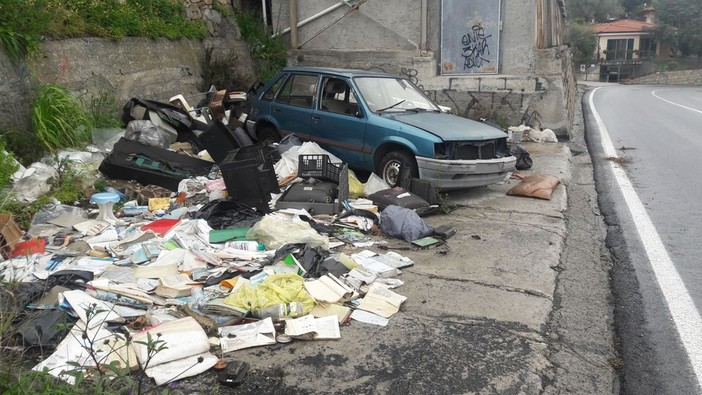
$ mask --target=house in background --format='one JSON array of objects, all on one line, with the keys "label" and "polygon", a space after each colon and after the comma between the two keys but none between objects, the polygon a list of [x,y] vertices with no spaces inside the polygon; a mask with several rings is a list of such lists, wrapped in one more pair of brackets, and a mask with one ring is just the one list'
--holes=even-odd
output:
[{"label": "house in background", "polygon": [[646,7],[643,12],[645,21],[626,19],[592,25],[597,39],[596,57],[599,68],[601,81],[617,82],[621,80],[635,77],[655,71],[649,60],[661,58],[670,56],[670,43],[658,41],[651,30],[655,27],[653,7]]}]

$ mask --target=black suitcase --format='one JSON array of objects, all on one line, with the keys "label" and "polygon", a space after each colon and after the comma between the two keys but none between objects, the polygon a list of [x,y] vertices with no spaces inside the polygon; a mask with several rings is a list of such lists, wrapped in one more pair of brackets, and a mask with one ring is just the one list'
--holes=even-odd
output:
[{"label": "black suitcase", "polygon": [[147,145],[122,137],[115,145],[112,151],[102,162],[99,167],[99,171],[107,177],[116,179],[133,180],[145,185],[156,185],[177,192],[179,182],[184,179],[199,176],[207,176],[212,170],[214,163],[157,147]]}]

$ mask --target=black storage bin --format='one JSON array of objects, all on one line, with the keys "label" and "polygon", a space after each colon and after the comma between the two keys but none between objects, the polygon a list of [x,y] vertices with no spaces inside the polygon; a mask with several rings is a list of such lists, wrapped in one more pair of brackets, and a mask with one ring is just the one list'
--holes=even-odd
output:
[{"label": "black storage bin", "polygon": [[279,193],[279,189],[274,169],[270,161],[265,161],[261,162],[255,159],[238,160],[234,160],[235,153],[233,150],[220,165],[220,169],[230,198],[235,201],[240,202],[255,207],[261,211],[268,212],[269,208],[268,204],[272,192]]},{"label": "black storage bin", "polygon": [[240,147],[239,141],[237,142],[232,133],[221,121],[215,120],[208,129],[198,136],[198,140],[201,146],[205,148],[216,164],[220,164],[226,157],[228,153]]},{"label": "black storage bin", "polygon": [[298,156],[298,176],[302,178],[309,178],[309,177],[338,183],[341,167],[332,163],[327,154],[304,154]]},{"label": "black storage bin", "polygon": [[271,171],[263,171],[261,181],[264,185],[264,189],[276,194],[280,192],[277,179],[273,165],[273,161],[274,149],[262,144],[256,144],[249,146],[243,147],[230,151],[219,167],[224,168],[232,168],[236,167],[238,162],[239,164],[256,163],[262,165],[261,170],[266,170],[271,169]]}]

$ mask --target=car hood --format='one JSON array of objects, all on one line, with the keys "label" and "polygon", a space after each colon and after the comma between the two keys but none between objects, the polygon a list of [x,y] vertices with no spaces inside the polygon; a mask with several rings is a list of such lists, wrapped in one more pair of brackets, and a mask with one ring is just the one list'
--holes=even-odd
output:
[{"label": "car hood", "polygon": [[384,116],[403,123],[422,129],[439,137],[446,141],[485,140],[489,140],[499,138],[506,138],[507,134],[500,130],[490,125],[451,114],[431,112],[408,112],[398,113],[386,113]]}]

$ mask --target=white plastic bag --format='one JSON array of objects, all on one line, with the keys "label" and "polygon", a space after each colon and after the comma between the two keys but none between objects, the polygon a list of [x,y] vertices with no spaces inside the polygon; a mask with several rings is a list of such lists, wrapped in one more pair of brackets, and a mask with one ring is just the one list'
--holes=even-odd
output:
[{"label": "white plastic bag", "polygon": [[368,179],[364,185],[364,192],[365,196],[369,196],[376,192],[387,189],[392,188],[385,181],[374,173],[371,173]]},{"label": "white plastic bag", "polygon": [[288,243],[306,243],[312,247],[321,247],[327,251],[329,248],[329,240],[327,236],[320,235],[311,227],[309,223],[301,221],[295,222],[270,215],[265,215],[262,219],[251,227],[247,234],[247,239],[252,240],[256,240],[260,243],[265,245],[267,249],[277,249]]}]

